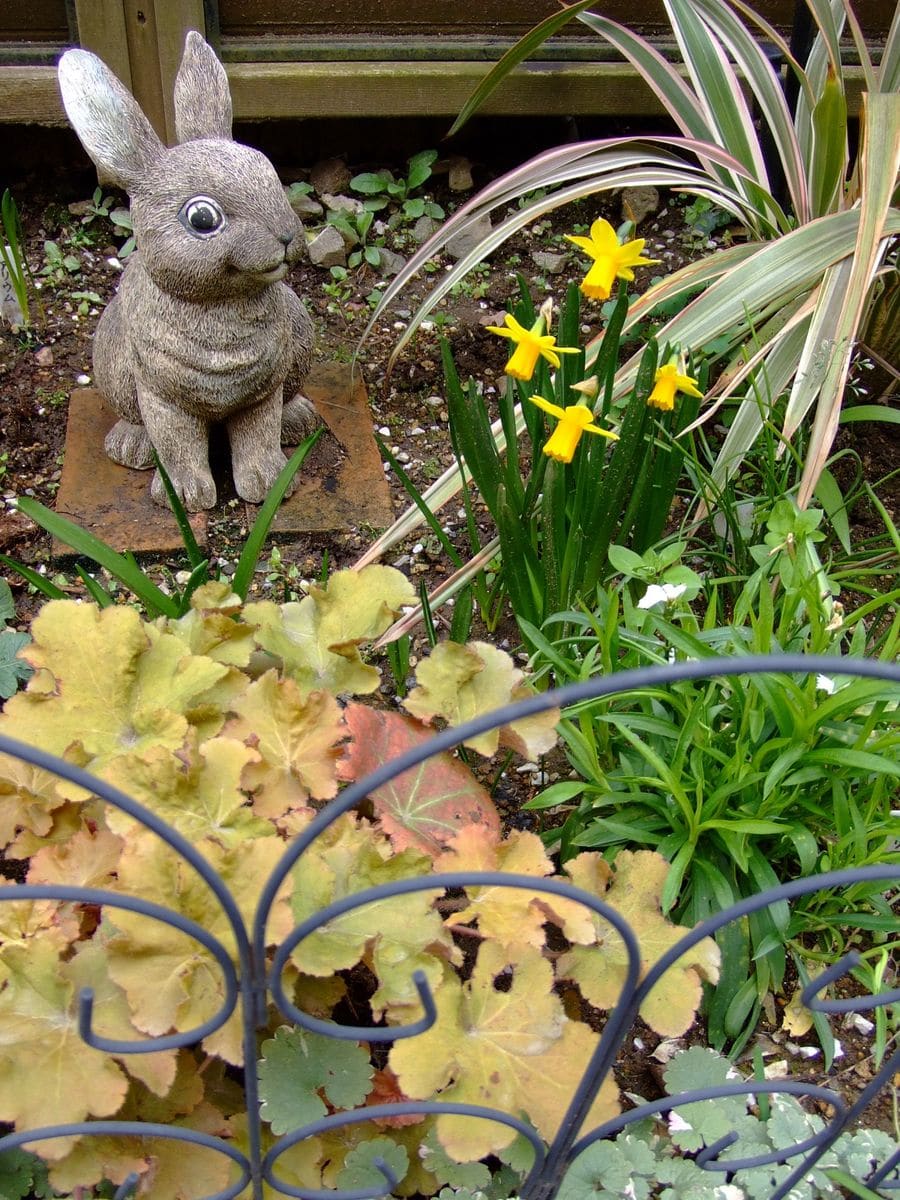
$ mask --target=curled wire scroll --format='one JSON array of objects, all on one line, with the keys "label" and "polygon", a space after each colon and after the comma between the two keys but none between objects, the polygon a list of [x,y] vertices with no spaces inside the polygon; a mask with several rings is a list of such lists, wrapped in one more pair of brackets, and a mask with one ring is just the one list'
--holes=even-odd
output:
[{"label": "curled wire scroll", "polygon": [[[534,1164],[519,1193],[523,1200],[553,1200],[569,1166],[590,1146],[649,1116],[703,1100],[773,1093],[802,1095],[832,1105],[833,1115],[821,1130],[800,1143],[760,1155],[729,1158],[726,1151],[738,1139],[735,1132],[700,1150],[695,1165],[722,1175],[750,1167],[799,1161],[770,1194],[770,1200],[783,1200],[865,1109],[900,1067],[900,1049],[887,1059],[849,1108],[833,1090],[804,1080],[742,1081],[699,1089],[640,1105],[581,1135],[583,1123],[645,998],[667,969],[693,946],[732,921],[807,893],[867,882],[883,883],[886,891],[900,883],[900,867],[886,865],[838,871],[788,882],[742,901],[695,927],[659,959],[640,982],[640,957],[636,938],[624,919],[595,896],[558,880],[496,872],[456,872],[400,881],[359,892],[327,906],[299,926],[278,946],[270,967],[266,961],[266,927],[279,888],[305,850],[341,815],[359,805],[371,792],[426,759],[525,716],[644,688],[660,688],[685,680],[778,673],[822,673],[871,678],[900,685],[900,669],[892,664],[849,658],[789,654],[681,662],[626,671],[534,695],[440,733],[347,787],[293,840],[265,884],[249,931],[226,884],[192,844],[140,803],[105,782],[51,754],[0,735],[0,751],[80,786],[150,829],[195,869],[217,897],[235,942],[231,951],[205,929],[178,913],[136,897],[96,888],[17,884],[0,889],[0,900],[54,899],[126,909],[177,928],[207,948],[223,970],[224,998],[218,1013],[196,1028],[171,1035],[131,1041],[102,1038],[92,1028],[93,996],[88,988],[79,995],[79,1034],[87,1044],[115,1055],[145,1053],[195,1044],[225,1024],[241,1001],[246,1096],[248,1119],[247,1154],[227,1140],[187,1128],[132,1121],[97,1120],[18,1131],[0,1138],[0,1151],[53,1138],[80,1135],[159,1137],[206,1147],[227,1156],[239,1168],[237,1181],[202,1200],[233,1200],[249,1186],[252,1200],[262,1200],[264,1183],[280,1194],[310,1200],[365,1200],[391,1191],[398,1182],[387,1163],[375,1160],[385,1180],[381,1189],[321,1190],[294,1187],[276,1175],[279,1156],[303,1140],[339,1126],[411,1114],[457,1114],[502,1123],[528,1139],[534,1151]],[[291,953],[302,940],[343,913],[399,894],[474,886],[508,886],[559,895],[580,903],[610,923],[621,937],[628,960],[622,990],[550,1147],[520,1117],[487,1107],[437,1101],[411,1101],[331,1114],[284,1135],[263,1156],[256,1066],[256,1030],[266,1024],[269,996],[286,1019],[331,1038],[376,1042],[416,1036],[433,1025],[437,1009],[423,973],[413,976],[424,1015],[404,1027],[351,1027],[323,1021],[299,1010],[285,993],[280,978]],[[900,1002],[900,989],[846,1000],[824,1000],[823,991],[860,961],[849,953],[804,988],[801,999],[808,1010],[822,1012],[864,1011]],[[900,1148],[862,1180],[869,1189],[900,1189]],[[117,1189],[114,1200],[127,1200],[140,1180],[132,1174]]]}]

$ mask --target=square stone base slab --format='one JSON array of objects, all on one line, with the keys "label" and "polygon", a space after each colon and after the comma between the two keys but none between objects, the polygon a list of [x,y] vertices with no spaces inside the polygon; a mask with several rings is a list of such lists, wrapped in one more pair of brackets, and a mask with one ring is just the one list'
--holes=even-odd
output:
[{"label": "square stone base slab", "polygon": [[[292,497],[282,505],[272,525],[272,533],[292,534],[346,530],[365,522],[378,528],[388,525],[393,518],[389,490],[374,439],[366,392],[359,370],[352,375],[348,364],[315,363],[304,389],[338,444],[331,455],[332,465],[322,477],[306,477]],[[162,553],[180,550],[183,542],[171,511],[155,504],[150,497],[151,472],[131,470],[110,461],[103,448],[103,440],[116,418],[95,389],[80,389],[71,396],[66,442],[66,452],[55,509],[121,552]],[[206,512],[191,516],[191,524],[200,545],[206,544],[208,520]],[[72,557],[71,548],[54,540],[53,557]],[[321,439],[310,458],[316,458]],[[255,506],[249,506],[251,523]]]}]

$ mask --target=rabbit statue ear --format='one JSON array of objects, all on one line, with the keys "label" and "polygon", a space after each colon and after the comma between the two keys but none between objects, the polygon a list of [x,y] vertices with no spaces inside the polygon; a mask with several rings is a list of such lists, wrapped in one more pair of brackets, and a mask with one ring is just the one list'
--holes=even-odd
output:
[{"label": "rabbit statue ear", "polygon": [[205,138],[217,138],[232,139],[232,103],[226,73],[212,49],[196,31],[191,30],[187,35],[183,57],[176,78],[174,94],[176,137],[179,143]]},{"label": "rabbit statue ear", "polygon": [[104,178],[128,191],[145,177],[149,169],[164,153],[163,145],[134,98],[99,58],[88,51],[73,49],[63,54],[58,66],[58,77],[64,108],[82,144]]}]

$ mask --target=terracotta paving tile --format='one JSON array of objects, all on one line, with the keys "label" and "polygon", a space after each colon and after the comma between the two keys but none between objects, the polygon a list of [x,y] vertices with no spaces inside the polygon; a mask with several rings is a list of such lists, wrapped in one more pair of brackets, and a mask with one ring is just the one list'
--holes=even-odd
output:
[{"label": "terracotta paving tile", "polygon": [[[390,524],[392,514],[389,491],[373,436],[365,386],[359,373],[353,378],[347,364],[315,364],[305,390],[329,428],[303,466],[300,489],[282,506],[273,523],[273,531],[282,534],[346,530],[363,522],[379,527]],[[95,389],[80,389],[71,394],[65,458],[55,509],[117,549],[146,553],[164,553],[181,549],[182,542],[173,514],[150,500],[150,472],[129,470],[111,462],[103,450],[103,439],[116,418]],[[233,495],[229,471],[218,468],[214,451],[214,471],[222,503]],[[191,523],[200,546],[206,543],[208,518],[202,513],[193,515]],[[71,548],[54,540],[53,557],[71,556]],[[247,519],[252,522],[255,507],[246,505]]]}]

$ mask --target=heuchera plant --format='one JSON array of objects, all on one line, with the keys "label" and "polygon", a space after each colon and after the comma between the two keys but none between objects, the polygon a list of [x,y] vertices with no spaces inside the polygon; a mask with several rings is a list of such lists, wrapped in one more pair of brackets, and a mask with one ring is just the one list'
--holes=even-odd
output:
[{"label": "heuchera plant", "polygon": [[[221,582],[199,588],[186,615],[147,622],[133,609],[53,600],[36,617],[25,656],[36,673],[0,716],[1,732],[62,755],[127,792],[188,838],[227,884],[248,922],[267,878],[291,839],[341,787],[430,735],[425,721],[456,723],[528,692],[528,684],[507,655],[484,643],[439,646],[421,666],[404,715],[343,699],[376,691],[380,673],[360,654],[414,597],[409,581],[389,567],[339,572],[298,603],[241,603]],[[543,1137],[551,1139],[599,1034],[564,1007],[557,985],[568,979],[597,1010],[614,1005],[623,972],[623,948],[607,923],[573,901],[535,890],[471,886],[450,897],[427,889],[351,910],[296,945],[282,977],[287,995],[312,1015],[339,1021],[349,1003],[356,1021],[404,1025],[421,1013],[412,971],[423,970],[436,1000],[435,1026],[373,1058],[369,1048],[288,1028],[273,1007],[259,1031],[265,1143],[326,1113],[403,1098],[475,1101],[526,1114]],[[178,929],[124,909],[50,900],[0,904],[0,1119],[22,1129],[105,1116],[172,1123],[247,1144],[245,1100],[235,1069],[245,1066],[237,1014],[192,1049],[115,1056],[90,1048],[79,1037],[75,1015],[79,991],[94,988],[94,1027],[101,1036],[132,1040],[196,1028],[222,1007],[225,986],[212,953]],[[492,799],[460,758],[444,752],[371,793],[365,811],[339,815],[300,857],[276,899],[267,932],[270,950],[321,906],[370,886],[447,870],[509,870],[543,879],[555,872],[538,836],[517,830],[504,837]],[[233,935],[208,886],[164,842],[129,815],[40,769],[0,757],[0,843],[7,859],[28,860],[28,882],[99,887],[142,897],[198,922],[230,949]],[[399,1195],[435,1195],[445,1183],[481,1182],[488,1153],[515,1159],[514,1131],[493,1122],[431,1115],[351,1125],[300,1142],[279,1159],[279,1178],[302,1188],[358,1187],[381,1177],[372,1162],[380,1156],[400,1178]],[[185,1199],[225,1188],[234,1166],[211,1150],[161,1139],[68,1136],[36,1144],[55,1188],[64,1193],[138,1173],[141,1193]],[[662,917],[659,901],[667,864],[653,852],[621,853],[614,870],[594,852],[567,863],[567,878],[622,911],[635,929],[648,967],[683,931]],[[718,978],[718,950],[708,938],[680,961],[649,995],[641,1015],[662,1034],[680,1035],[694,1020],[703,981]],[[504,745],[533,757],[552,746],[558,712],[551,711],[466,743],[485,756]],[[619,1110],[612,1083],[598,1095],[591,1118],[602,1121]],[[563,955],[547,953],[548,926],[569,947]]]}]

